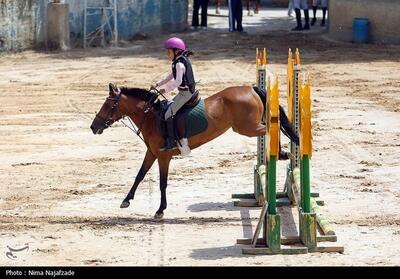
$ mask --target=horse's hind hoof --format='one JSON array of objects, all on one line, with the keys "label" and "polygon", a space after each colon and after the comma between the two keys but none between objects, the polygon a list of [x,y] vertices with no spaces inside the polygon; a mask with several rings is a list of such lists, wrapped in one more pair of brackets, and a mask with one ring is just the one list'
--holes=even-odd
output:
[{"label": "horse's hind hoof", "polygon": [[120,204],[120,208],[126,208],[130,206],[130,202],[128,201],[123,201],[121,205]]},{"label": "horse's hind hoof", "polygon": [[160,220],[163,219],[164,214],[162,213],[157,213],[154,215],[154,219],[156,220]]}]

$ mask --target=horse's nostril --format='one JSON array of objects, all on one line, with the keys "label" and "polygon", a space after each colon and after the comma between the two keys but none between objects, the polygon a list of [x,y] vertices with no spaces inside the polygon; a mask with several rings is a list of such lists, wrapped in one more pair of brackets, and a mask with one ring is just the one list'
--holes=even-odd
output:
[{"label": "horse's nostril", "polygon": [[94,129],[93,125],[91,125],[90,128],[92,131]]}]

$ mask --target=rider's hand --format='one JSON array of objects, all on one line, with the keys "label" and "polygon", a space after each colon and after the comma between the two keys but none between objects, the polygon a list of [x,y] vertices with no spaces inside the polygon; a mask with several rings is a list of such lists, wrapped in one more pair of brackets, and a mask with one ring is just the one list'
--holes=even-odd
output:
[{"label": "rider's hand", "polygon": [[165,89],[160,89],[159,93],[160,91],[160,94],[165,94],[166,90],[165,92]]}]

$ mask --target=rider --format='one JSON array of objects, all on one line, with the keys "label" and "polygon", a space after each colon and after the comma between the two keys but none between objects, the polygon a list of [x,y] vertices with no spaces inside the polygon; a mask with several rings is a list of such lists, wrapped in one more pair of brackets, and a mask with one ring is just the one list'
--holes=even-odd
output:
[{"label": "rider", "polygon": [[165,89],[161,89],[160,92],[162,94],[170,92],[175,89],[178,88],[179,93],[173,98],[172,103],[168,108],[164,116],[164,119],[167,123],[167,133],[168,135],[164,146],[161,150],[173,149],[176,145],[174,137],[173,122],[173,117],[181,107],[185,105],[192,97],[195,92],[195,80],[189,56],[194,53],[188,50],[183,40],[176,37],[174,37],[167,39],[164,45],[167,52],[167,56],[172,62],[172,71],[164,78],[159,81],[150,87],[153,89],[166,84]]}]

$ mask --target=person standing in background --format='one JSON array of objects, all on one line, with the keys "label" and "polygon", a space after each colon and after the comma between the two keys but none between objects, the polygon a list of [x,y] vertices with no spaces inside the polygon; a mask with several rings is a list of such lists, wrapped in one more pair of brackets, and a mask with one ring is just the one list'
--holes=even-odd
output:
[{"label": "person standing in background", "polygon": [[221,3],[219,2],[222,0],[215,0],[215,4],[216,8],[215,12],[216,14],[220,14],[220,7]]},{"label": "person standing in background", "polygon": [[291,17],[292,17],[293,9],[293,0],[289,0],[288,3],[288,16]]},{"label": "person standing in background", "polygon": [[321,22],[321,26],[325,26],[326,16],[327,11],[328,7],[328,0],[313,0],[312,6],[313,10],[313,18],[311,22],[311,26],[315,26],[313,25],[315,24],[317,19],[316,18],[316,14],[318,7],[319,3],[321,5],[323,13],[323,17]]},{"label": "person standing in background", "polygon": [[[309,18],[309,13],[307,0],[293,0],[294,4],[295,11],[296,17],[297,26],[296,27],[291,30],[293,31],[297,31],[308,30],[310,29]],[[305,22],[304,27],[303,27],[301,19],[301,9],[303,9],[305,20]]]},{"label": "person standing in background", "polygon": [[199,10],[201,6],[201,29],[207,29],[207,20],[208,4],[209,0],[194,0],[193,4],[193,8],[192,27],[195,29],[197,29],[199,25]]},{"label": "person standing in background", "polygon": [[239,32],[243,32],[242,21],[243,14],[243,10],[242,1],[240,0],[227,0],[228,4],[229,32],[237,31]]},{"label": "person standing in background", "polygon": [[261,0],[246,0],[247,9],[248,13],[248,16],[253,16],[253,12],[251,10],[251,6],[250,2],[254,2],[254,13],[257,14],[258,14],[261,7]]}]

